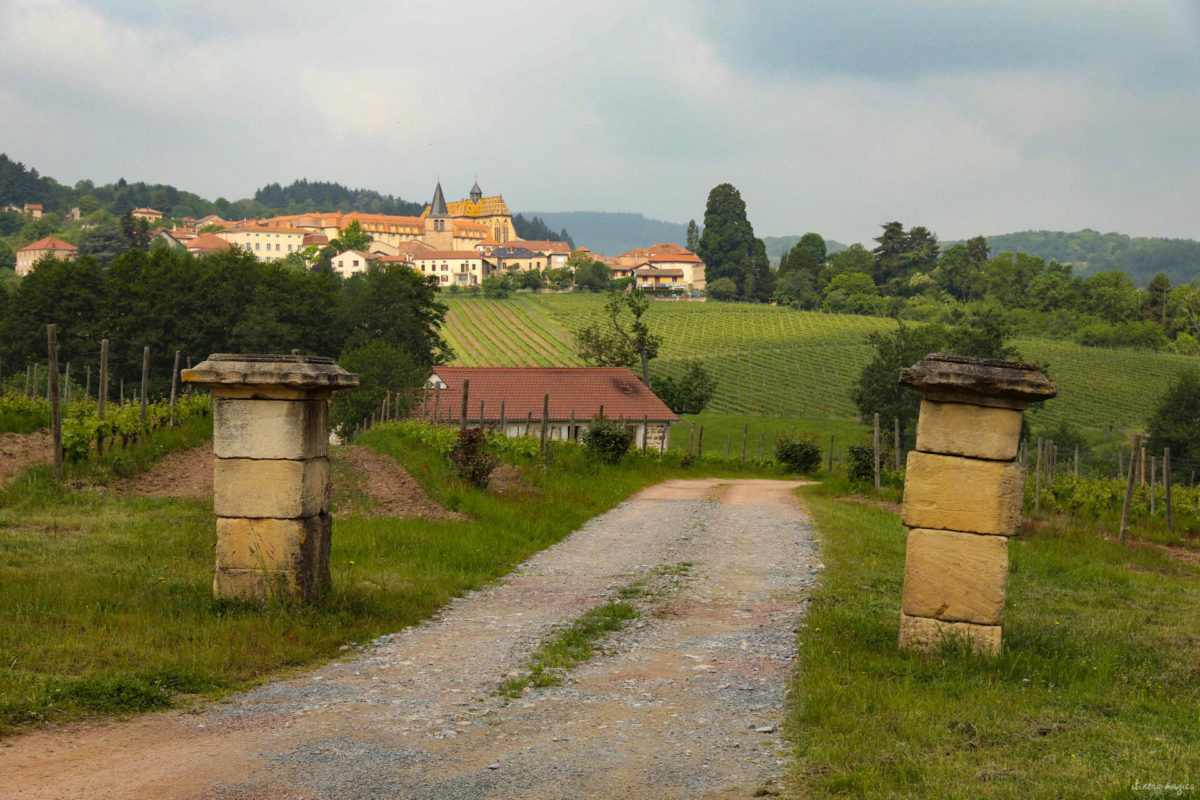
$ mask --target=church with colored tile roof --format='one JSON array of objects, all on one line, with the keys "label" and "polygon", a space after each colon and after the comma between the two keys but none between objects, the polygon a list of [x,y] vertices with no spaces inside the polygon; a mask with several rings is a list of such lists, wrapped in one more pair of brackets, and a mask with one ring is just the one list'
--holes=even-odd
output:
[{"label": "church with colored tile roof", "polygon": [[434,201],[423,210],[421,218],[430,218],[440,215],[459,224],[465,223],[483,226],[489,238],[500,244],[519,238],[512,223],[512,214],[501,195],[484,197],[477,180],[472,187],[467,200],[445,202],[439,180],[435,193]]}]

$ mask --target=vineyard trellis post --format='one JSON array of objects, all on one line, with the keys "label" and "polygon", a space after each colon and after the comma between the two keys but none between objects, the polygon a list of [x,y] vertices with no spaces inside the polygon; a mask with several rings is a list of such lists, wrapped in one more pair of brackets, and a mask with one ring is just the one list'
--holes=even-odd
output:
[{"label": "vineyard trellis post", "polygon": [[27,365],[26,376],[25,381],[24,396],[28,398],[30,394],[31,365]]},{"label": "vineyard trellis post", "polygon": [[85,399],[90,399],[91,367],[90,369],[90,364],[86,366],[85,393]]},{"label": "vineyard trellis post", "polygon": [[546,447],[549,417],[549,393],[544,394],[541,425],[540,436],[539,452],[544,454]]},{"label": "vineyard trellis post", "polygon": [[1172,532],[1172,488],[1171,471],[1170,448],[1164,446],[1163,461],[1163,472],[1166,527],[1168,532]]},{"label": "vineyard trellis post", "polygon": [[1140,447],[1139,454],[1139,473],[1138,471],[1140,485],[1144,487],[1146,484],[1146,449],[1144,445]]},{"label": "vineyard trellis post", "polygon": [[1034,494],[1035,504],[1034,508],[1035,513],[1040,511],[1040,503],[1041,483],[1043,467],[1043,457],[1045,448],[1043,438],[1037,437],[1037,449],[1035,467],[1035,490]]},{"label": "vineyard trellis post", "polygon": [[105,417],[105,413],[107,397],[108,373],[108,357],[109,343],[108,339],[101,339],[100,369],[98,391],[97,415],[99,420],[103,421]]},{"label": "vineyard trellis post", "polygon": [[689,423],[689,433],[688,454],[690,457],[693,453],[694,441],[694,423]]},{"label": "vineyard trellis post", "polygon": [[879,431],[880,416],[877,411],[874,415],[873,441],[874,469],[874,486],[877,491],[881,488],[880,440],[880,429]]},{"label": "vineyard trellis post", "polygon": [[1157,457],[1151,456],[1149,485],[1150,507],[1150,513],[1152,517],[1156,510],[1156,490],[1157,468]]},{"label": "vineyard trellis post", "polygon": [[33,381],[32,390],[29,394],[30,399],[36,399],[39,394],[39,371],[40,363],[35,362],[33,366]]},{"label": "vineyard trellis post", "polygon": [[170,418],[169,427],[173,428],[175,425],[176,409],[177,389],[179,374],[181,351],[176,349],[174,357],[174,361],[172,373],[170,399]]},{"label": "vineyard trellis post", "polygon": [[899,473],[901,466],[900,422],[897,416],[894,419],[894,468]]},{"label": "vineyard trellis post", "polygon": [[54,324],[48,324],[47,329],[47,335],[49,362],[49,384],[53,455],[53,469],[55,478],[60,481],[63,477],[63,464],[61,410],[59,400],[58,359],[58,346],[56,342],[56,329]]},{"label": "vineyard trellis post", "polygon": [[827,471],[832,474],[833,461],[835,441],[835,435],[831,433],[828,455],[828,462]]},{"label": "vineyard trellis post", "polygon": [[1128,470],[1128,479],[1123,503],[1119,537],[1120,544],[1124,545],[1128,531],[1130,510],[1137,472],[1136,465],[1140,443],[1139,436],[1135,433]]},{"label": "vineyard trellis post", "polygon": [[143,350],[142,373],[140,392],[140,412],[141,423],[143,427],[147,424],[147,411],[149,367],[149,360],[150,350],[149,346],[144,346]]},{"label": "vineyard trellis post", "polygon": [[68,360],[65,365],[65,377],[63,387],[63,402],[68,403],[71,401],[70,385],[70,363]]},{"label": "vineyard trellis post", "polygon": [[744,466],[747,459],[748,427],[748,423],[745,423],[743,431],[743,443],[741,461]]},{"label": "vineyard trellis post", "polygon": [[463,384],[461,404],[461,414],[459,424],[460,431],[465,429],[469,397],[469,387],[470,383],[469,379],[464,379]]},{"label": "vineyard trellis post", "polygon": [[704,426],[700,425],[698,430],[697,451],[696,456],[698,458],[702,457],[703,440],[704,430]]}]

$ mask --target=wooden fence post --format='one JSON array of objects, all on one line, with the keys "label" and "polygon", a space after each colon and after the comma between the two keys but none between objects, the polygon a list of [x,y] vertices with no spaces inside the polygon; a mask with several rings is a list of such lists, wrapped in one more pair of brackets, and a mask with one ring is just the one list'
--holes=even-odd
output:
[{"label": "wooden fence post", "polygon": [[54,324],[48,324],[47,329],[47,336],[49,360],[49,380],[53,457],[53,469],[55,478],[61,481],[63,474],[62,431],[58,368],[58,346],[56,342],[56,329]]},{"label": "wooden fence post", "polygon": [[832,474],[833,461],[835,441],[835,435],[831,433],[827,462],[827,471]]},{"label": "wooden fence post", "polygon": [[1131,454],[1126,490],[1124,498],[1119,535],[1119,542],[1124,546],[1129,526],[1129,517],[1131,504],[1137,472],[1136,466],[1137,458],[1136,458],[1140,445],[1139,436],[1135,434]]},{"label": "wooden fence post", "polygon": [[532,420],[532,411],[528,409],[527,413],[527,417],[524,435],[529,437],[530,433]]},{"label": "wooden fence post", "polygon": [[105,417],[105,412],[107,397],[108,373],[108,359],[109,341],[106,339],[102,339],[101,346],[97,414],[99,420],[103,421]]},{"label": "wooden fence post", "polygon": [[149,360],[150,350],[149,346],[144,346],[143,353],[141,391],[140,393],[141,411],[140,417],[143,428],[147,421],[148,382],[149,370]]},{"label": "wooden fence post", "polygon": [[693,455],[694,445],[694,436],[695,434],[694,423],[689,423],[689,434],[688,455],[691,456]]},{"label": "wooden fence post", "polygon": [[1163,469],[1165,512],[1167,532],[1172,532],[1172,480],[1171,471],[1170,448],[1165,446],[1163,457]]},{"label": "wooden fence post", "polygon": [[540,436],[540,452],[545,453],[548,432],[549,412],[549,395],[547,392],[544,396]]},{"label": "wooden fence post", "polygon": [[63,402],[69,403],[71,399],[70,382],[70,363],[68,360],[65,365],[65,372],[63,390]]},{"label": "wooden fence post", "polygon": [[1156,491],[1157,469],[1157,457],[1151,456],[1149,488],[1150,500],[1150,512],[1152,517],[1156,510]]},{"label": "wooden fence post", "polygon": [[466,420],[468,408],[469,394],[469,379],[463,379],[463,385],[462,392],[459,430],[464,430],[466,426]]},{"label": "wooden fence post", "polygon": [[26,376],[25,381],[25,386],[24,397],[28,398],[30,395],[30,387],[31,371],[32,367],[27,364]]},{"label": "wooden fence post", "polygon": [[91,373],[90,364],[86,366],[85,391],[85,399],[90,399],[90,393]]},{"label": "wooden fence post", "polygon": [[898,416],[894,420],[894,468],[898,473],[901,468],[900,426]]},{"label": "wooden fence post", "polygon": [[433,420],[435,424],[440,423],[440,402],[441,386],[440,384],[435,387],[434,396],[434,409]]},{"label": "wooden fence post", "polygon": [[500,431],[502,435],[507,436],[506,419],[506,403],[505,399],[501,399],[499,419]]},{"label": "wooden fence post", "polygon": [[1035,471],[1035,512],[1040,511],[1040,499],[1041,481],[1043,466],[1044,443],[1042,438],[1038,436],[1037,443],[1036,468]]},{"label": "wooden fence post", "polygon": [[702,457],[703,440],[704,430],[704,426],[700,425],[698,430],[697,451],[697,458]]},{"label": "wooden fence post", "polygon": [[873,441],[874,459],[874,486],[877,491],[881,488],[880,442],[880,416],[877,411],[874,415]]},{"label": "wooden fence post", "polygon": [[172,375],[170,399],[170,420],[169,427],[173,428],[175,426],[177,385],[179,374],[181,351],[177,350],[175,352]]}]

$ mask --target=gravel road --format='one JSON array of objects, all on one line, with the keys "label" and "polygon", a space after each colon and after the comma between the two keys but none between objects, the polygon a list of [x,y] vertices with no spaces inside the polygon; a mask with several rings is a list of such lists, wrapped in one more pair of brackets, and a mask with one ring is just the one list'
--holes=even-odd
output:
[{"label": "gravel road", "polygon": [[[545,798],[742,798],[778,794],[786,744],[780,736],[786,681],[796,659],[795,632],[820,569],[812,530],[790,492],[796,482],[679,480],[649,488],[526,562],[500,584],[455,600],[436,619],[370,643],[347,658],[208,706],[101,725],[78,725],[20,735],[0,748],[5,798],[174,798],[194,800],[297,800]],[[507,675],[520,674],[532,649],[555,630],[634,584],[646,590],[635,601],[644,613],[604,643],[604,652],[571,672],[564,685],[533,689],[510,701],[494,692]]]}]

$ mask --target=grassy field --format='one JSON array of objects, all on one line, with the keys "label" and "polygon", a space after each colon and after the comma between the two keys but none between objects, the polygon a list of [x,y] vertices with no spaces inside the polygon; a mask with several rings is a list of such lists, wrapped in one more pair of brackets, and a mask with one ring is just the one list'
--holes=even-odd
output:
[{"label": "grassy field", "polygon": [[[676,374],[688,358],[700,358],[718,380],[718,392],[709,409],[717,413],[791,417],[856,417],[849,390],[872,354],[864,339],[871,332],[893,329],[894,321],[880,318],[827,314],[756,305],[709,303],[659,302],[652,305],[649,320],[653,329],[664,336],[664,345],[655,367]],[[1019,339],[1015,343],[1024,358],[1045,366],[1059,386],[1060,396],[1035,413],[1034,424],[1050,426],[1064,419],[1082,427],[1140,427],[1172,375],[1183,366],[1198,363],[1193,357],[1084,347],[1067,342],[1038,339]],[[583,294],[522,294],[506,300],[489,300],[444,294],[450,310],[443,332],[456,352],[456,364],[486,366],[541,365],[579,365],[573,350],[573,331],[602,316],[603,297]]]},{"label": "grassy field", "polygon": [[797,744],[790,782],[798,796],[873,798],[1125,798],[1178,796],[1133,789],[1138,784],[1200,784],[1200,572],[1150,548],[1123,548],[1086,530],[1045,525],[1029,528],[1012,544],[1004,649],[998,659],[951,651],[932,656],[899,653],[896,646],[906,534],[893,512],[848,501],[812,486],[800,494],[819,527],[826,569],[800,636],[802,658],[791,696],[789,734]]}]

